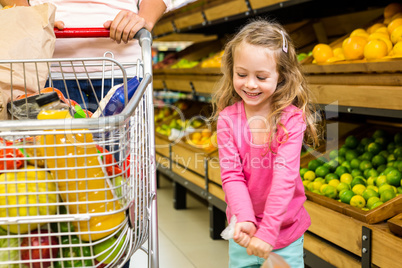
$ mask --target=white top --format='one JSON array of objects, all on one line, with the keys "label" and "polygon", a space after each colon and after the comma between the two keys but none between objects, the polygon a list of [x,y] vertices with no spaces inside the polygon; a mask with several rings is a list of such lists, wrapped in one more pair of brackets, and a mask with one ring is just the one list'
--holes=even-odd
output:
[{"label": "white top", "polygon": [[[105,22],[109,20],[113,20],[118,13],[122,10],[130,10],[138,13],[138,8],[140,0],[30,0],[30,5],[36,5],[44,3],[53,3],[56,7],[55,21],[63,21],[66,28],[102,27]],[[141,59],[141,50],[137,40],[133,40],[126,44],[123,43],[119,44],[109,38],[57,38],[55,46],[54,58],[80,58],[103,57],[105,52],[109,51],[113,53],[115,59],[121,63],[136,63],[137,59]],[[163,0],[168,8],[172,0]]]}]

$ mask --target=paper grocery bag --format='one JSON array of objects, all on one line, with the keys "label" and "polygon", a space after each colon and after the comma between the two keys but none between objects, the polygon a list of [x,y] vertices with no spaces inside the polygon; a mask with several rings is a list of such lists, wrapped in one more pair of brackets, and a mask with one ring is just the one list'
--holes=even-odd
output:
[{"label": "paper grocery bag", "polygon": [[0,10],[0,32],[2,37],[0,39],[0,60],[4,60],[7,62],[0,64],[0,120],[6,119],[7,113],[6,103],[17,98],[19,95],[36,93],[43,88],[47,80],[50,66],[46,62],[39,63],[35,61],[30,63],[10,63],[6,60],[20,60],[51,59],[53,55],[55,45],[54,22],[56,7],[52,4],[46,3],[41,5],[31,6],[18,6],[8,9]]}]

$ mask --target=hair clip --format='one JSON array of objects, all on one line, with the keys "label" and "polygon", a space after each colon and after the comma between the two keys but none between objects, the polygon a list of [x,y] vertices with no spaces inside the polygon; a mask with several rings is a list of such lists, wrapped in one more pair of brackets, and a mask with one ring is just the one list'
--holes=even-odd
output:
[{"label": "hair clip", "polygon": [[286,37],[285,39],[285,35],[283,31],[281,29],[280,33],[281,32],[283,40],[282,43],[282,49],[286,54],[288,51],[288,43]]}]

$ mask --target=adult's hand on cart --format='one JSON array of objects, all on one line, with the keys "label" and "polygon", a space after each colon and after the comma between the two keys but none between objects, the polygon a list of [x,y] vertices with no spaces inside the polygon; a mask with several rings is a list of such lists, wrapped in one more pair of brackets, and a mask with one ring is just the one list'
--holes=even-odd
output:
[{"label": "adult's hand on cart", "polygon": [[136,33],[141,29],[146,27],[146,20],[134,12],[126,10],[122,10],[116,16],[113,21],[109,21],[105,22],[103,26],[110,31],[110,38],[120,44],[121,42],[128,43],[129,40],[133,39]]}]

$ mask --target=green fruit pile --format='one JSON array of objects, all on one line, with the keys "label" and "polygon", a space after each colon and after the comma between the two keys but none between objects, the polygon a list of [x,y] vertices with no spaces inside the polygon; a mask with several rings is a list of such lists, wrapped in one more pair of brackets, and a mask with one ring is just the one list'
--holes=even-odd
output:
[{"label": "green fruit pile", "polygon": [[307,166],[300,169],[300,174],[306,191],[310,191],[365,210],[371,210],[399,195],[402,194],[402,132],[391,134],[382,129],[376,129],[372,135],[359,139],[352,135],[348,136],[345,140],[345,144],[339,148],[331,151],[327,154],[329,158],[321,157],[310,161]]}]

